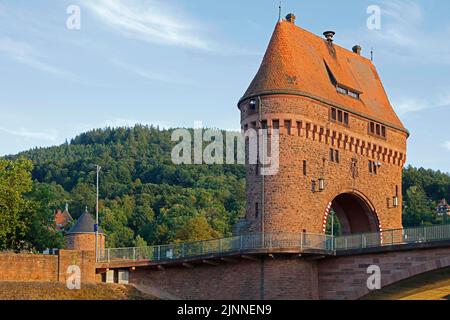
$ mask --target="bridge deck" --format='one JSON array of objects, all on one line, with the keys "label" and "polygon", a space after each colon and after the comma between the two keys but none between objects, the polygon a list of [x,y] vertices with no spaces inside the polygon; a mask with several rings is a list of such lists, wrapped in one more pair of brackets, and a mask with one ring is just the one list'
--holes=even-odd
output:
[{"label": "bridge deck", "polygon": [[238,258],[251,259],[261,255],[274,255],[278,254],[299,255],[310,257],[320,257],[350,255],[356,255],[370,253],[417,249],[435,247],[450,247],[450,225],[437,226],[385,231],[378,233],[364,234],[336,237],[326,235],[308,234],[293,234],[281,233],[245,235],[236,237],[197,242],[140,248],[127,248],[107,249],[101,253],[97,266],[98,270],[110,269],[152,267],[163,268],[167,266],[182,265],[186,267],[191,267],[196,264],[214,264]]}]

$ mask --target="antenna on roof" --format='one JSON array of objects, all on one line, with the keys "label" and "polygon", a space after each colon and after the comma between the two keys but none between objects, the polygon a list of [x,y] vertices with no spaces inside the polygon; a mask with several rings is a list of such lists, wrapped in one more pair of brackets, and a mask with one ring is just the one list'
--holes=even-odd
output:
[{"label": "antenna on roof", "polygon": [[371,60],[373,63],[374,59],[374,49],[372,46],[371,51]]},{"label": "antenna on roof", "polygon": [[279,21],[281,21],[281,17],[282,7],[282,0],[280,0],[279,5]]}]

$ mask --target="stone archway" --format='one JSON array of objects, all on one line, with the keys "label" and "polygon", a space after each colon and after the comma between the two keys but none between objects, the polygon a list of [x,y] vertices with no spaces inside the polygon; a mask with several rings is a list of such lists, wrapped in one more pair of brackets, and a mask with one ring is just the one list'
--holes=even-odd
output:
[{"label": "stone archway", "polygon": [[381,226],[375,209],[368,199],[367,199],[362,195],[356,192],[344,192],[335,197],[330,203],[326,213],[325,224],[329,218],[329,214],[330,210],[333,210],[340,224],[342,229],[341,231],[343,236],[344,235],[381,232]]}]

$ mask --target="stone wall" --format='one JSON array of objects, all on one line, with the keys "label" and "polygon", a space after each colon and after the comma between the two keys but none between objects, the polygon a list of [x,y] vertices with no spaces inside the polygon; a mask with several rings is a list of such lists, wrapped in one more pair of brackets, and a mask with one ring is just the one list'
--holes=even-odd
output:
[{"label": "stone wall", "polygon": [[192,269],[184,267],[168,268],[164,270],[151,270],[139,269],[130,272],[130,283],[134,284],[141,290],[166,299],[217,300],[251,300],[302,299],[318,299],[317,268],[316,263],[303,260],[290,258],[278,259],[265,258],[254,261],[245,259],[235,263],[223,263],[217,266],[200,265]]},{"label": "stone wall", "polygon": [[81,270],[81,277],[82,283],[95,283],[98,279],[95,270],[95,253],[90,251],[79,251],[61,250],[58,255],[23,254],[5,253],[0,253],[0,281],[19,281],[66,282],[67,276],[67,268],[71,265],[77,265]]}]

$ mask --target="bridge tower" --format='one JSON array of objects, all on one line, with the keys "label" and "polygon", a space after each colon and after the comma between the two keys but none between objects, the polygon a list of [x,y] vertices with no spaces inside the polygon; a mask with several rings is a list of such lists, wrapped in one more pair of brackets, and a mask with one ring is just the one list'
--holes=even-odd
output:
[{"label": "bridge tower", "polygon": [[324,234],[331,211],[335,213],[342,227],[342,234],[377,232],[387,229],[402,228],[402,170],[405,164],[408,133],[392,107],[373,63],[361,54],[361,47],[357,45],[348,50],[335,44],[333,31],[324,32],[324,37],[315,35],[297,26],[294,13],[277,23],[260,68],[248,89],[238,103],[243,131],[267,128],[270,136],[279,128],[279,173],[271,176],[261,176],[262,165],[247,165],[247,217],[238,232],[303,232]]}]

